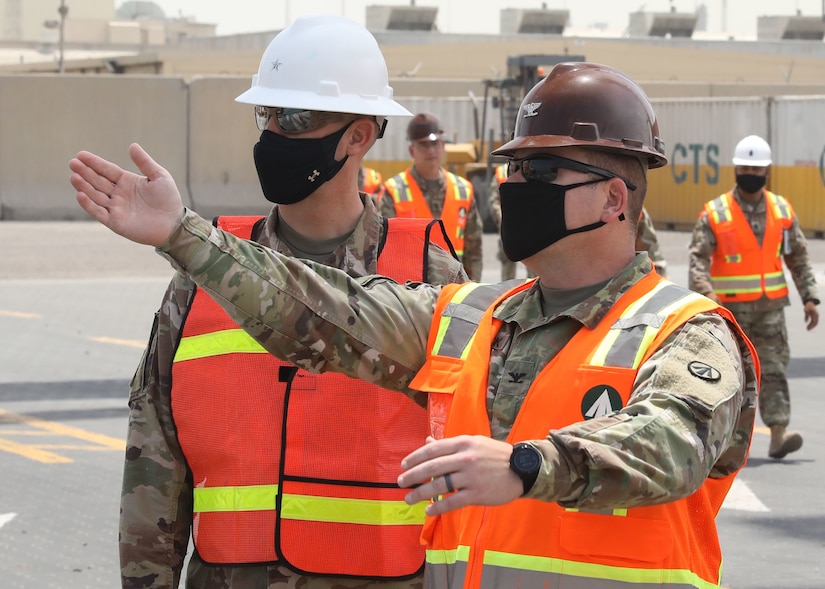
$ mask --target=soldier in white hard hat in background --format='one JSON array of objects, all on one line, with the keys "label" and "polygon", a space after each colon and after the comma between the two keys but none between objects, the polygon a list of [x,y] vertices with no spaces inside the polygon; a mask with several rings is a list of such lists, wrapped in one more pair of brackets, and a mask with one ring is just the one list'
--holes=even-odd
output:
[{"label": "soldier in white hard hat in background", "polygon": [[[310,374],[265,353],[200,289],[179,273],[170,285],[131,388],[130,414],[120,516],[120,549],[123,588],[178,588],[191,531],[195,549],[187,568],[186,587],[202,589],[345,588],[420,589],[425,556],[419,540],[424,508],[409,509],[396,482],[402,457],[420,445],[427,432],[427,415],[421,404],[396,393],[330,373]],[[412,115],[393,99],[383,56],[374,38],[358,23],[336,16],[301,17],[277,35],[266,49],[251,88],[235,100],[253,105],[261,135],[253,154],[264,197],[275,204],[267,218],[219,217],[214,224],[279,252],[345,270],[351,277],[382,273],[400,281],[464,282],[467,278],[458,261],[427,240],[428,221],[381,218],[369,196],[358,190],[358,175],[365,154],[381,134],[387,118]]]},{"label": "soldier in white hard hat in background", "polygon": [[736,146],[733,159],[736,177],[736,187],[706,203],[694,228],[690,246],[689,287],[730,309],[756,347],[761,364],[762,376],[759,403],[760,416],[771,432],[768,456],[779,459],[802,448],[803,439],[800,433],[787,430],[791,413],[790,397],[786,372],[790,357],[784,310],[789,304],[789,292],[782,266],[783,259],[790,272],[804,305],[803,312],[808,331],[816,327],[819,317],[817,306],[820,302],[815,278],[807,251],[807,242],[789,200],[765,189],[772,161],[770,145],[759,136],[751,135],[742,139]]}]

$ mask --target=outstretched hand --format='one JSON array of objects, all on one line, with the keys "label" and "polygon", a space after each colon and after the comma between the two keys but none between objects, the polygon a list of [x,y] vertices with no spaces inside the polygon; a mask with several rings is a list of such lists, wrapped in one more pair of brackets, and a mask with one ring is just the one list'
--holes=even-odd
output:
[{"label": "outstretched hand", "polygon": [[161,245],[178,225],[184,211],[182,199],[173,179],[167,170],[159,165],[136,143],[129,146],[130,157],[143,175],[139,175],[125,170],[115,164],[89,152],[82,151],[68,163],[72,173],[69,181],[77,191],[76,197],[79,204],[89,215],[114,232],[135,242],[155,246]]}]

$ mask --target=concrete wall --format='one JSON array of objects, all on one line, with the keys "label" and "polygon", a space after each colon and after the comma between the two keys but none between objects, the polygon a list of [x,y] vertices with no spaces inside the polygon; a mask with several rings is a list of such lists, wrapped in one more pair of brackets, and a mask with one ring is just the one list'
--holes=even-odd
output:
[{"label": "concrete wall", "polygon": [[[129,143],[139,142],[175,177],[186,204],[206,217],[222,214],[264,214],[270,206],[262,197],[251,153],[259,135],[250,106],[234,102],[234,98],[249,86],[249,77],[201,77],[186,83],[182,78],[149,76],[27,76],[0,77],[0,220],[45,220],[86,219],[86,215],[76,204],[66,162],[80,150],[90,150],[129,169],[134,169],[126,154]],[[825,96],[802,97],[699,98],[653,99],[671,165],[650,174],[648,208],[658,224],[689,229],[704,201],[728,189],[734,181],[730,159],[734,144],[742,137],[753,132],[765,136],[773,145],[774,163],[770,189],[790,197],[808,234],[825,236],[825,140],[813,130],[825,114]],[[413,112],[429,111],[441,116],[450,142],[463,143],[477,139],[474,104],[469,98],[399,97],[399,101]],[[406,118],[392,118],[384,136],[367,155],[367,162],[389,177],[410,163],[405,136]],[[501,134],[500,110],[488,108],[486,129]]]},{"label": "concrete wall", "polygon": [[[187,171],[187,138],[188,88],[180,79],[151,77],[15,76],[0,78],[0,219],[46,219],[53,220],[83,218],[69,183],[68,160],[81,150],[92,151],[132,169],[127,153],[130,142],[139,142],[178,179],[185,179]],[[184,183],[180,188],[187,204],[191,201]]]}]

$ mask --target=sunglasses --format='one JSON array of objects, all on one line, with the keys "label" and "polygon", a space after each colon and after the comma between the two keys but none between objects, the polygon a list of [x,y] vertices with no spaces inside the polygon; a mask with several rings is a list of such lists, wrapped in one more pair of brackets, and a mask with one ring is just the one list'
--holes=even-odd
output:
[{"label": "sunglasses", "polygon": [[[584,163],[558,156],[548,155],[535,155],[526,158],[510,160],[508,164],[508,177],[520,170],[526,180],[555,184],[559,169],[566,169],[586,173],[596,174],[602,177],[601,181],[616,178],[621,179],[632,192],[638,187],[630,181],[610,171]],[[595,182],[586,182],[590,184]]]},{"label": "sunglasses", "polygon": [[[265,131],[270,118],[274,119],[280,130],[286,134],[301,134],[315,130],[333,122],[342,121],[352,121],[363,115],[310,110],[306,109],[259,106],[254,106],[254,112],[258,131]],[[381,117],[372,117],[380,128],[378,138],[382,137],[388,121]]]}]

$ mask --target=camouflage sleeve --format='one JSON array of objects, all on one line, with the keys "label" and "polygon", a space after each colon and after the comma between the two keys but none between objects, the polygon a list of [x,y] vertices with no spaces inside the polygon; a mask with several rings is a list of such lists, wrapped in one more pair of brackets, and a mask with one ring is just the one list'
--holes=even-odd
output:
[{"label": "camouflage sleeve", "polygon": [[181,317],[191,295],[191,283],[177,275],[170,285],[160,311],[156,315],[149,342],[131,384],[129,404],[130,408],[120,510],[119,547],[123,587],[138,587],[177,588],[188,544],[192,517],[192,488],[188,481],[186,463],[177,439],[171,413],[170,394],[171,361]]},{"label": "camouflage sleeve", "polygon": [[393,218],[397,216],[392,195],[386,184],[384,184],[379,203],[378,204],[380,215],[386,218]]},{"label": "camouflage sleeve", "polygon": [[642,217],[637,225],[636,248],[637,251],[647,251],[648,254],[658,274],[664,277],[667,277],[667,263],[662,252],[652,220],[644,207],[642,213]]},{"label": "camouflage sleeve", "polygon": [[427,284],[412,283],[400,285],[385,277],[373,276],[356,279],[337,269],[289,258],[254,243],[239,239],[214,228],[197,214],[187,211],[180,225],[158,251],[213,296],[235,321],[272,354],[311,372],[335,371],[417,397],[421,394],[410,392],[407,386],[426,359],[426,344],[439,287]]},{"label": "camouflage sleeve", "polygon": [[428,254],[428,261],[426,279],[432,284],[440,285],[454,283],[462,284],[470,280],[462,264],[449,253],[436,244],[430,244]]},{"label": "camouflage sleeve", "polygon": [[795,217],[787,236],[787,246],[784,252],[784,260],[790,272],[795,285],[803,302],[813,299],[820,300],[815,276],[807,249],[807,240],[798,223],[799,218]]},{"label": "camouflage sleeve", "polygon": [[[756,394],[756,374],[753,360],[743,343],[735,337],[725,320],[716,315],[698,315],[674,334],[640,369],[629,404],[619,412],[550,432],[549,440],[536,443],[545,457],[545,467],[529,497],[559,502],[564,507],[597,509],[654,505],[686,497],[698,489],[708,476],[722,477],[735,471],[745,463],[755,418]],[[712,369],[720,378],[704,378],[693,375],[688,369],[690,362],[698,360]]]},{"label": "camouflage sleeve", "polygon": [[707,212],[702,212],[694,226],[689,251],[688,287],[695,292],[706,295],[713,292],[713,288],[710,277],[711,258],[716,248],[716,240],[707,218]]},{"label": "camouflage sleeve", "polygon": [[483,265],[483,225],[476,198],[473,198],[468,215],[467,223],[465,229],[465,236],[463,264],[470,279],[477,282],[481,281]]},{"label": "camouflage sleeve", "polygon": [[489,208],[491,216],[497,227],[500,228],[501,222],[501,209],[499,185],[497,178],[494,173],[489,188]]}]

